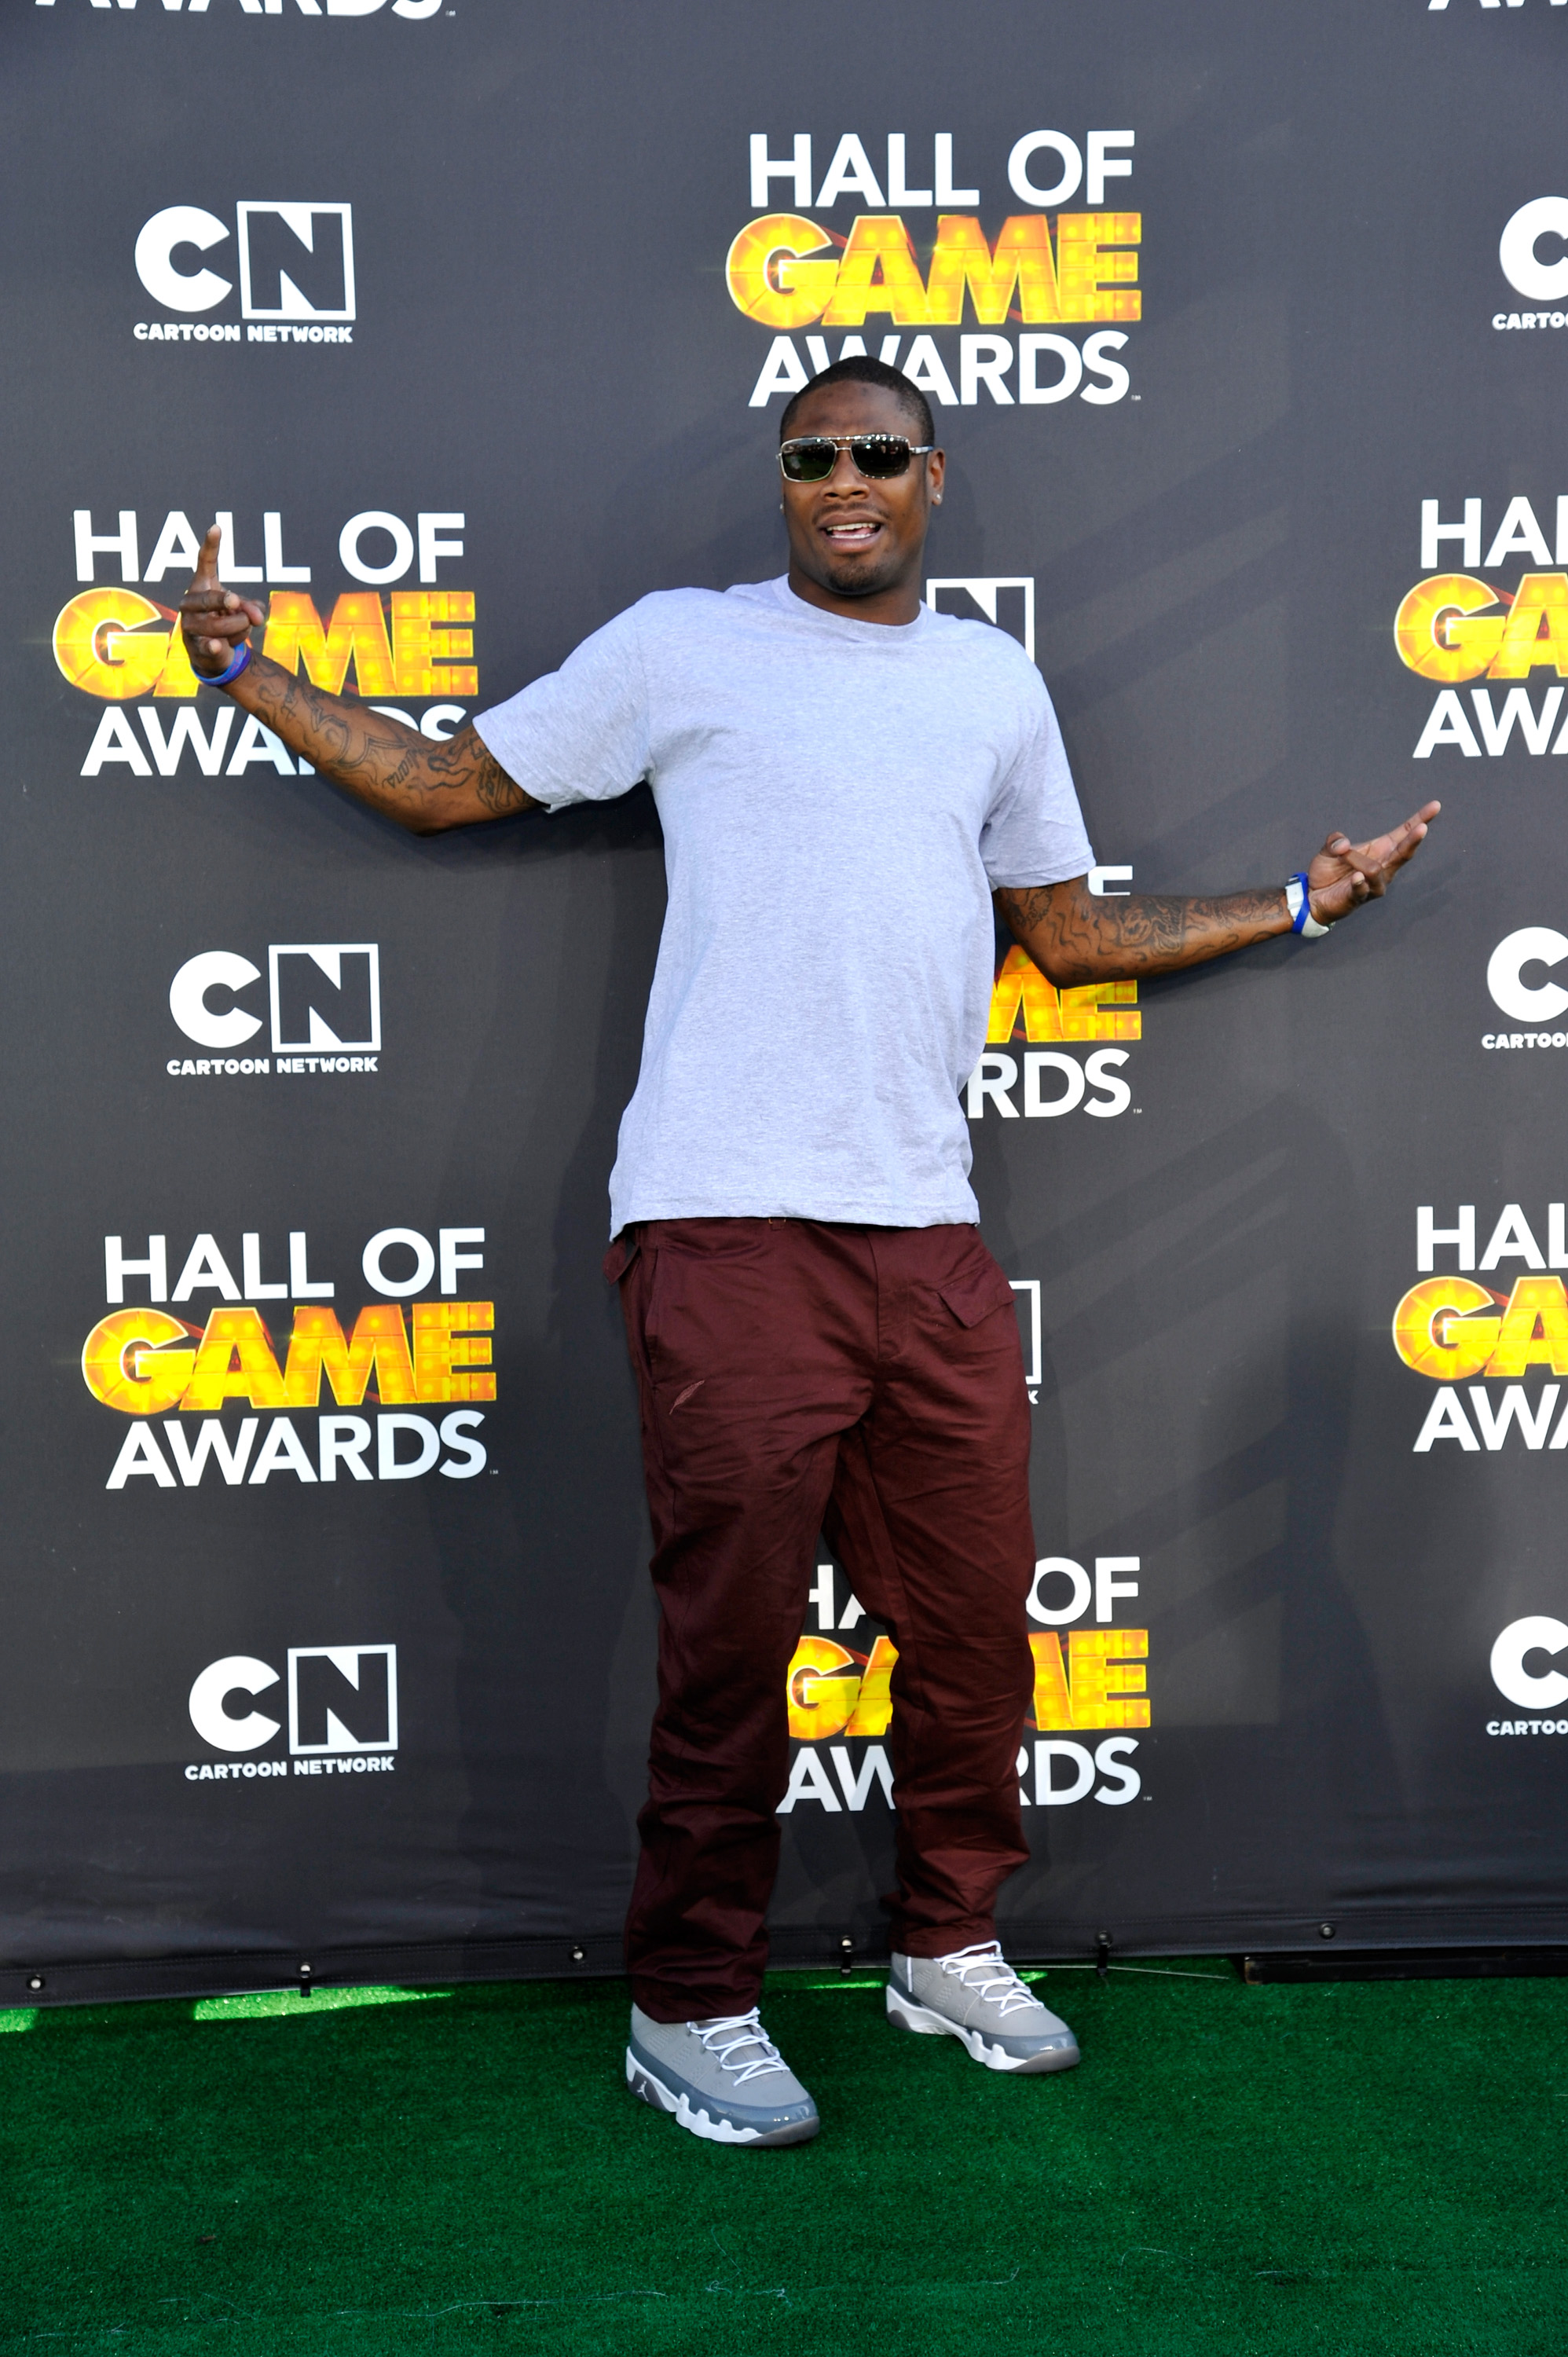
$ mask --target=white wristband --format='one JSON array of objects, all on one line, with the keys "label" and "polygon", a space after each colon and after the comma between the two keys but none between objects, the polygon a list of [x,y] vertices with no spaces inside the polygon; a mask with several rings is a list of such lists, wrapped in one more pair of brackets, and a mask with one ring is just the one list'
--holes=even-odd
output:
[{"label": "white wristband", "polygon": [[1312,914],[1305,877],[1298,873],[1288,879],[1283,888],[1294,931],[1305,938],[1320,938],[1332,929],[1330,925],[1318,922]]}]

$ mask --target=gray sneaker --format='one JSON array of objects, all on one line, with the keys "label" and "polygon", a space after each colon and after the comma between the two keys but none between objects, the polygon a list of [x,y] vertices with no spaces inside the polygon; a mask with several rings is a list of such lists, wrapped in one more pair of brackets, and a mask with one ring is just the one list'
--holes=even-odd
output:
[{"label": "gray sneaker", "polygon": [[946,2034],[959,2038],[973,2059],[996,2071],[1038,2074],[1072,2068],[1080,2059],[1076,2039],[1066,2024],[1039,2003],[1004,1958],[999,1943],[992,1941],[938,1958],[911,1958],[895,1953],[886,1992],[886,2013],[895,2026],[921,2034]]},{"label": "gray sneaker", "polygon": [[814,2103],[763,2030],[757,2007],[744,2015],[671,2024],[655,2022],[634,2004],[626,2061],[627,2080],[632,2093],[700,2136],[727,2144],[776,2147],[805,2142],[817,2135],[821,2121]]}]

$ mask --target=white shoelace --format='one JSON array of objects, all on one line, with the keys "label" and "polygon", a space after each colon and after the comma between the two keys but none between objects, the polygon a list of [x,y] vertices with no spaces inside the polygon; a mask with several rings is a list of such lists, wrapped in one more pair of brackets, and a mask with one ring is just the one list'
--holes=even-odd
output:
[{"label": "white shoelace", "polygon": [[[784,2060],[762,2029],[757,2007],[744,2015],[687,2024],[693,2034],[698,2037],[705,2050],[715,2054],[725,2071],[735,2074],[741,2085],[759,2076],[789,2069]],[[750,2061],[734,2061],[730,2057],[749,2045],[761,2048],[761,2053]]]},{"label": "white shoelace", "polygon": [[[1038,2002],[1006,1962],[997,1942],[972,1946],[940,1959],[944,1974],[956,1977],[967,1993],[972,1991],[995,2005],[1003,2018],[1022,2007],[1033,2007]],[[972,1981],[972,1973],[989,1976]]]}]

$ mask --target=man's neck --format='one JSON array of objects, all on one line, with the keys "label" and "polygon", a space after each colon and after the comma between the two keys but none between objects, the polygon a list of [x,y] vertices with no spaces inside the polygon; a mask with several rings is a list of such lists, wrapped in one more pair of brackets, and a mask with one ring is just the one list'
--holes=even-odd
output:
[{"label": "man's neck", "polygon": [[921,609],[918,578],[906,579],[864,595],[843,595],[808,576],[791,564],[786,578],[791,592],[804,602],[846,619],[893,626],[907,625],[918,619]]}]

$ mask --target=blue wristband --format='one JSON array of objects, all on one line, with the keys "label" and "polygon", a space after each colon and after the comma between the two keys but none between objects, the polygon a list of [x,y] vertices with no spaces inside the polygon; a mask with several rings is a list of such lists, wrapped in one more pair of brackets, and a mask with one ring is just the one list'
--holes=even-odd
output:
[{"label": "blue wristband", "polygon": [[247,641],[242,644],[238,656],[221,674],[215,676],[196,674],[202,683],[219,687],[227,686],[239,677],[248,666],[252,658],[252,648]]},{"label": "blue wristband", "polygon": [[1307,939],[1321,938],[1332,927],[1315,919],[1311,913],[1308,877],[1305,872],[1298,872],[1288,878],[1283,888],[1294,932]]}]

